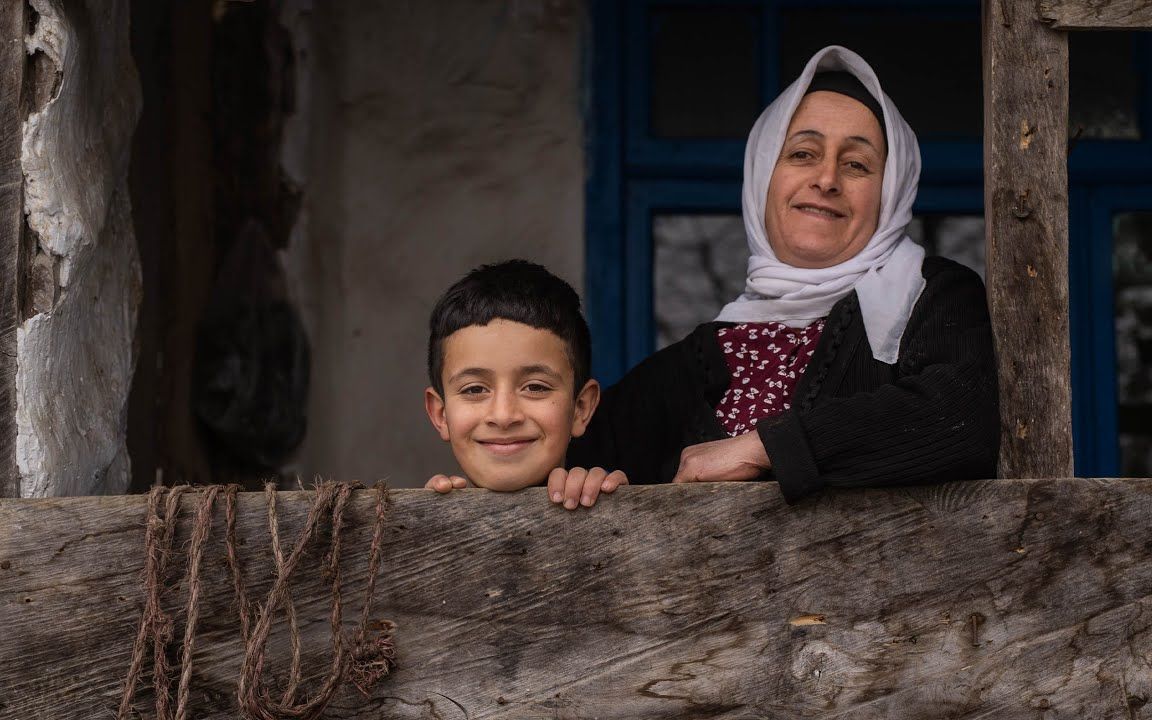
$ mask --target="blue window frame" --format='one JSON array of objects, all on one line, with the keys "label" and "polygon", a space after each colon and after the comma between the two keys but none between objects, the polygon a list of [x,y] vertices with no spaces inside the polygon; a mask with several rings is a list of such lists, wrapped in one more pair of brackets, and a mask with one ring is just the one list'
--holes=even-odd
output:
[{"label": "blue window frame", "polygon": [[[654,136],[650,114],[652,12],[661,8],[710,8],[747,11],[759,26],[760,89],[762,106],[781,89],[781,62],[777,51],[782,14],[790,9],[821,6],[826,10],[900,9],[917,14],[980,18],[977,0],[761,0],[727,0],[711,4],[700,0],[591,0],[592,30],[586,50],[588,165],[586,216],[587,250],[587,308],[594,341],[594,373],[608,385],[654,350],[652,219],[657,213],[739,213],[744,138],[671,138]],[[1140,89],[1141,141],[1076,140],[1069,156],[1070,200],[1070,271],[1074,430],[1078,475],[1117,475],[1118,468],[1116,377],[1111,265],[1112,217],[1117,212],[1152,208],[1152,45],[1146,34],[1135,43]],[[915,211],[919,214],[983,214],[982,142],[977,138],[921,138],[923,173]]]}]

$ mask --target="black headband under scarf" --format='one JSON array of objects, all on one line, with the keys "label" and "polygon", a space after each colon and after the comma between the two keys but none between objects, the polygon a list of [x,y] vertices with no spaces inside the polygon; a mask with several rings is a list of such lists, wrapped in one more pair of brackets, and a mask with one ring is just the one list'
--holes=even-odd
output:
[{"label": "black headband under scarf", "polygon": [[818,91],[828,91],[838,93],[856,100],[868,108],[879,122],[882,136],[886,137],[886,127],[881,106],[878,100],[870,93],[856,76],[846,71],[820,71],[815,74],[805,93],[807,94]]}]

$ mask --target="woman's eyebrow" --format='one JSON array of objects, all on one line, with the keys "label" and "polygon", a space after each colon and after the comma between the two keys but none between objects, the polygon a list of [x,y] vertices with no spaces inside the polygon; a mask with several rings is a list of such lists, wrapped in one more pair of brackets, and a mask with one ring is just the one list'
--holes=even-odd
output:
[{"label": "woman's eyebrow", "polygon": [[846,139],[859,144],[863,144],[879,152],[879,149],[872,141],[865,137],[861,136],[850,136]]},{"label": "woman's eyebrow", "polygon": [[791,141],[801,137],[811,137],[820,139],[824,138],[824,134],[816,130],[801,130],[794,133],[786,139]]},{"label": "woman's eyebrow", "polygon": [[[826,135],[816,130],[808,129],[798,131],[792,134],[787,141],[792,141],[802,137],[809,137],[823,140]],[[854,135],[846,138],[846,140],[866,145],[878,151],[877,146],[870,140],[863,136]]]}]

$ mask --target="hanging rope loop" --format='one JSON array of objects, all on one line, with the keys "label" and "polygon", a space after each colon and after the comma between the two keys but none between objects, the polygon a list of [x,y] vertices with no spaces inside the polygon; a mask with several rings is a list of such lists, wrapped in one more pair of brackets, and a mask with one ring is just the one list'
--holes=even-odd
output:
[{"label": "hanging rope loop", "polygon": [[[136,690],[144,674],[144,657],[151,643],[153,651],[153,682],[156,720],[187,720],[190,707],[190,692],[201,595],[201,565],[209,539],[217,498],[223,496],[225,508],[225,549],[244,649],[236,696],[242,716],[250,720],[317,719],[342,683],[350,682],[365,695],[395,667],[394,626],[389,620],[372,622],[371,615],[387,517],[391,502],[385,484],[377,484],[367,579],[359,624],[351,639],[346,638],[342,623],[341,551],[347,506],[359,484],[322,482],[316,486],[304,526],[287,556],[280,533],[275,484],[267,483],[265,493],[275,579],[263,603],[253,605],[244,583],[236,530],[237,486],[209,486],[196,491],[198,503],[191,529],[184,582],[187,596],[184,612],[184,631],[173,715],[168,651],[176,624],[162,607],[182,496],[191,490],[188,486],[154,488],[149,495],[145,533],[144,605],[117,718],[129,719]],[[310,698],[302,698],[302,647],[298,614],[290,592],[290,582],[325,524],[332,528],[321,569],[331,596],[330,606],[331,662],[323,681]],[[266,648],[274,627],[281,615],[287,623],[291,657],[287,681],[276,698],[266,682]]]}]

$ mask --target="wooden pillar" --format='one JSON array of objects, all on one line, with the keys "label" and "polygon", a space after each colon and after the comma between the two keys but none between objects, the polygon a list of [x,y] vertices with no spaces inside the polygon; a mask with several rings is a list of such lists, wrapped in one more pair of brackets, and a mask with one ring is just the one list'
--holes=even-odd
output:
[{"label": "wooden pillar", "polygon": [[983,0],[984,151],[988,291],[999,361],[1002,431],[1000,473],[1002,477],[1069,477],[1073,475],[1068,288],[1068,215],[1067,166],[1068,64],[1067,35],[1040,22],[1033,0]]},{"label": "wooden pillar", "polygon": [[20,485],[15,459],[16,424],[15,417],[16,330],[18,323],[18,262],[24,226],[23,209],[23,180],[21,168],[21,122],[23,118],[22,99],[26,60],[24,37],[26,30],[26,3],[21,2],[5,2],[0,10],[0,497],[19,497]]}]

